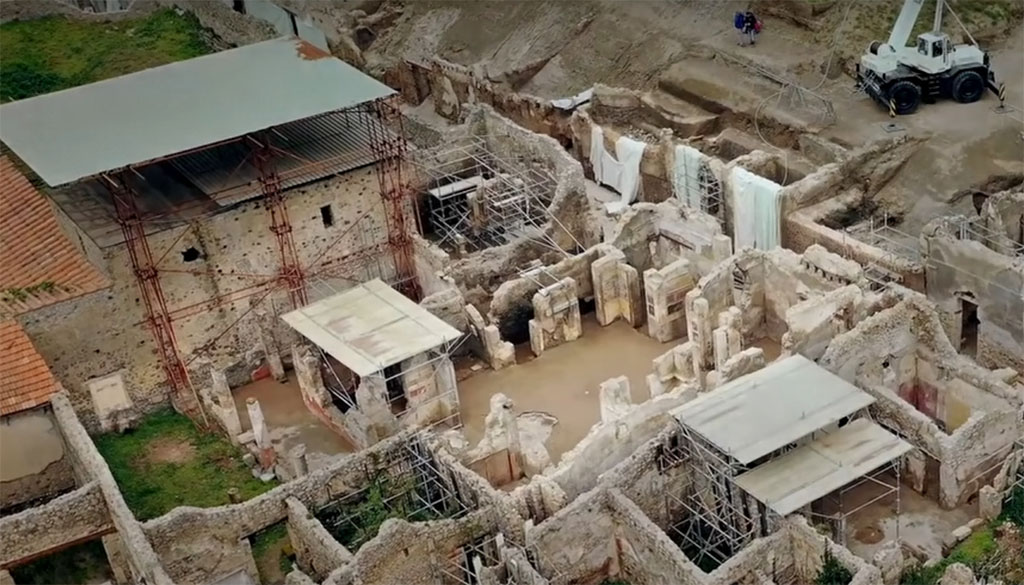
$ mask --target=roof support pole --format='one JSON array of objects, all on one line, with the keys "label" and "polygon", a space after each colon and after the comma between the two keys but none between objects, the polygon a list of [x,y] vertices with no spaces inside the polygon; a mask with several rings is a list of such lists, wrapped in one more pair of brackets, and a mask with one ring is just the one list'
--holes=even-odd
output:
[{"label": "roof support pole", "polygon": [[[397,107],[385,98],[379,98],[372,103],[367,122],[371,148],[376,162],[375,169],[386,218],[389,244],[397,273],[397,288],[408,297],[417,301],[421,299],[421,291],[415,269],[413,254],[413,243],[409,230],[416,230],[415,225],[410,226],[408,216],[411,212],[414,222],[418,217],[415,202],[403,173],[408,147],[402,126],[402,116]],[[388,128],[389,121],[397,127],[393,131]]]},{"label": "roof support pole", "polygon": [[286,283],[292,308],[300,308],[308,303],[307,293],[304,273],[297,254],[292,233],[292,228],[288,214],[286,201],[282,191],[280,179],[274,167],[274,153],[269,140],[269,135],[255,140],[257,145],[253,150],[253,164],[257,168],[265,205],[271,221],[270,229],[274,233],[278,246],[281,279]]},{"label": "roof support pole", "polygon": [[149,247],[142,219],[137,206],[136,195],[130,184],[127,170],[114,175],[102,174],[102,182],[111,194],[117,217],[144,305],[146,322],[153,334],[161,364],[171,387],[175,405],[196,422],[206,426],[210,425],[205,411],[191,382],[187,368],[179,352],[171,319],[152,254]]}]

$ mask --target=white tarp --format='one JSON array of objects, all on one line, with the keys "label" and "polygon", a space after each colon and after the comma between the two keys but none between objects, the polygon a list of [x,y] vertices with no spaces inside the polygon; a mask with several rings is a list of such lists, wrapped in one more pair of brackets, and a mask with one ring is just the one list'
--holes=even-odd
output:
[{"label": "white tarp", "polygon": [[698,210],[702,209],[701,200],[703,194],[698,180],[701,164],[703,164],[704,155],[696,149],[688,145],[682,144],[677,144],[674,151],[673,188],[675,197],[692,209]]},{"label": "white tarp", "polygon": [[734,218],[735,250],[750,247],[763,250],[768,250],[779,246],[781,242],[780,217],[780,198],[781,186],[770,180],[755,174],[743,168],[736,166],[731,170],[730,179],[734,204]]},{"label": "white tarp", "polygon": [[550,102],[554,107],[564,111],[572,111],[582,105],[590,102],[593,95],[593,89],[591,88],[579,93],[574,96],[567,98],[555,99]]},{"label": "white tarp", "polygon": [[602,128],[596,124],[592,126],[591,139],[590,160],[597,183],[612,187],[622,196],[620,201],[605,204],[608,211],[613,213],[622,210],[635,200],[640,186],[639,167],[646,144],[621,135],[615,143],[615,157],[608,153],[604,146]]}]

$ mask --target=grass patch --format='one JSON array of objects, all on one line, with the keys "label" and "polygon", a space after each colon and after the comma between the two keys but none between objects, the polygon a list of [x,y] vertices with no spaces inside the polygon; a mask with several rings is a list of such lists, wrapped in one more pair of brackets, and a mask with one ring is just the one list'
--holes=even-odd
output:
[{"label": "grass patch", "polygon": [[169,409],[149,415],[138,427],[123,434],[107,434],[96,437],[95,444],[106,460],[129,506],[139,520],[144,521],[164,514],[178,506],[213,507],[229,503],[227,493],[230,488],[237,488],[245,500],[274,488],[276,482],[264,482],[254,477],[242,461],[239,449],[220,436],[199,431],[188,418]]},{"label": "grass patch", "polygon": [[0,91],[0,101],[7,102],[61,90],[213,52],[206,33],[192,13],[178,14],[173,8],[159,10],[144,18],[110,22],[88,22],[58,16],[22,21],[13,21],[0,25],[0,52],[3,56],[3,82]]},{"label": "grass patch", "polygon": [[273,585],[284,583],[285,576],[292,570],[294,554],[285,523],[281,522],[251,536],[251,549],[259,574],[261,583],[265,585]]},{"label": "grass patch", "polygon": [[384,521],[391,518],[399,518],[414,522],[420,522],[441,519],[442,515],[419,505],[412,494],[414,487],[409,481],[391,479],[381,474],[375,477],[368,487],[356,500],[334,505],[321,512],[318,517],[332,536],[350,550],[355,551],[366,542],[374,538]]},{"label": "grass patch", "polygon": [[49,585],[56,584],[77,585],[92,582],[100,582],[113,576],[108,563],[105,550],[101,540],[97,539],[63,550],[10,570],[14,582],[20,585]]},{"label": "grass patch", "polygon": [[953,564],[960,563],[970,567],[977,577],[984,576],[988,573],[993,558],[998,552],[998,546],[995,539],[994,528],[997,523],[993,523],[975,531],[966,539],[951,551],[951,553],[940,562],[930,567],[918,567],[911,571],[905,572],[900,581],[900,585],[936,585],[948,567]]}]

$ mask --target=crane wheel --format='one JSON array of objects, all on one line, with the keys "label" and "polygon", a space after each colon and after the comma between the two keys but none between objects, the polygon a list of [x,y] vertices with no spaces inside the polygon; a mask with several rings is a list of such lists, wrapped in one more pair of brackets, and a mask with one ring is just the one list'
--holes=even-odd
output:
[{"label": "crane wheel", "polygon": [[971,103],[979,100],[984,92],[985,84],[981,75],[977,71],[969,70],[958,73],[955,77],[952,84],[952,97],[957,101],[961,103]]},{"label": "crane wheel", "polygon": [[897,115],[904,115],[913,113],[919,106],[921,99],[921,90],[918,85],[911,81],[903,80],[895,83],[890,87],[887,93],[894,110]]}]

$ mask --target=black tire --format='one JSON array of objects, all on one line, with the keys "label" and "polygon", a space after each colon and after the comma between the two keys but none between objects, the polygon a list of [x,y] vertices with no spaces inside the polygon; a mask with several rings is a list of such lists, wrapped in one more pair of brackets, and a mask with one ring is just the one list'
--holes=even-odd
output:
[{"label": "black tire", "polygon": [[904,80],[895,83],[890,87],[887,93],[897,115],[905,115],[913,113],[918,107],[921,101],[921,90],[919,86],[912,81]]},{"label": "black tire", "polygon": [[985,84],[981,75],[977,71],[971,70],[959,72],[953,80],[952,89],[952,95],[955,100],[961,103],[973,103],[981,98],[985,88]]}]

